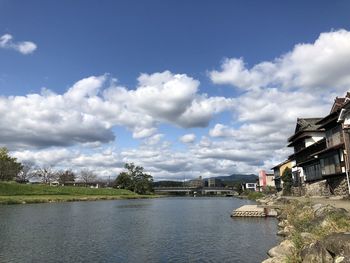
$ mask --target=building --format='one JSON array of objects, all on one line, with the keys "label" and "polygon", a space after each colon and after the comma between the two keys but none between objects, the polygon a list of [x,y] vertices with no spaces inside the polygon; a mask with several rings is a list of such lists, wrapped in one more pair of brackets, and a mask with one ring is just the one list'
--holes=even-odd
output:
[{"label": "building", "polygon": [[257,183],[243,183],[242,186],[243,190],[256,191],[257,191]]},{"label": "building", "polygon": [[322,178],[320,167],[320,161],[314,157],[314,154],[326,148],[325,133],[323,128],[320,128],[320,124],[317,123],[323,118],[298,118],[294,134],[288,138],[288,147],[294,147],[294,154],[288,157],[291,160],[295,160],[295,164],[292,168],[293,181],[295,187],[302,187],[305,183],[309,183],[314,181],[321,180]]},{"label": "building", "polygon": [[214,178],[209,178],[208,181],[208,187],[222,187],[222,181],[220,179]]},{"label": "building", "polygon": [[198,179],[193,179],[188,182],[189,187],[197,188],[201,188],[204,187],[204,181],[200,175]]},{"label": "building", "polygon": [[293,169],[291,168],[295,166],[295,161],[293,160],[287,160],[277,165],[270,169],[274,171],[274,176],[275,186],[277,191],[281,191],[283,186],[283,182],[281,178],[282,175],[286,168]]},{"label": "building", "polygon": [[262,190],[267,187],[275,187],[274,174],[268,174],[263,170],[262,169],[259,173],[259,186],[260,190]]},{"label": "building", "polygon": [[348,93],[345,98],[336,98],[330,113],[319,121],[316,123],[321,126],[319,128],[325,130],[326,143],[326,147],[322,150],[314,154],[313,157],[320,160],[320,166],[321,176],[325,183],[322,190],[325,194],[346,195],[348,192],[348,183],[346,173],[348,165],[346,164],[345,155],[346,150],[345,141],[346,141],[348,146],[349,138],[349,134],[343,128],[346,118],[339,118],[342,111],[345,117],[346,108],[350,106],[344,105],[349,103],[350,93]]}]

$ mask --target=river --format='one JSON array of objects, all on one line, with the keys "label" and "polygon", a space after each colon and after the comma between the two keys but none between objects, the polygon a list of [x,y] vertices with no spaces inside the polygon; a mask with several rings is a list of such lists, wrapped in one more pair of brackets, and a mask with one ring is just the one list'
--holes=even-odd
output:
[{"label": "river", "polygon": [[215,197],[209,198],[175,198],[82,202],[53,203],[0,206],[0,263],[17,262],[41,262],[45,263],[54,262],[199,262],[261,262],[266,256],[266,251],[278,243],[276,235],[276,218],[229,218],[232,210],[242,205],[252,203],[247,200]]}]

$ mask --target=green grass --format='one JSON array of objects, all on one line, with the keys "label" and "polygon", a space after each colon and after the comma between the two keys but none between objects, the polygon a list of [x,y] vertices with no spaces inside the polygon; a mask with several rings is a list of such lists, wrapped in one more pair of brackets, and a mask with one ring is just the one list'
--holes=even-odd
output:
[{"label": "green grass", "polygon": [[19,184],[12,182],[0,182],[0,204],[10,204],[33,203],[52,202],[75,201],[86,201],[103,200],[126,199],[146,198],[155,197],[151,195],[139,195],[128,190],[120,189],[108,189],[106,188],[94,189],[86,187],[58,186],[36,185]]},{"label": "green grass", "polygon": [[243,193],[245,194],[243,195],[246,195],[249,200],[256,200],[261,198],[265,196],[266,195],[260,192],[248,191],[247,191]]},{"label": "green grass", "polygon": [[[288,222],[293,228],[290,239],[295,244],[295,250],[293,255],[289,256],[287,262],[290,263],[300,263],[301,259],[300,254],[303,248],[311,242],[315,242],[321,240],[326,236],[332,233],[343,232],[350,232],[350,221],[348,215],[344,213],[331,211],[326,213],[323,219],[316,218],[315,213],[310,202],[304,202],[294,201],[286,205],[281,210],[282,216],[286,218]],[[311,240],[303,240],[301,233],[306,232],[311,233]]]}]

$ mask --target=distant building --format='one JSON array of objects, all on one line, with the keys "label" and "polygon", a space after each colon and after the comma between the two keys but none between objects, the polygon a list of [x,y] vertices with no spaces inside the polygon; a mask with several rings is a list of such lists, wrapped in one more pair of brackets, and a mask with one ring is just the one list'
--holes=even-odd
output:
[{"label": "distant building", "polygon": [[275,187],[274,174],[268,174],[263,170],[262,169],[259,173],[259,183],[260,191],[268,186]]},{"label": "distant building", "polygon": [[193,179],[188,182],[189,187],[200,188],[204,187],[204,181],[200,175],[198,179]]},{"label": "distant building", "polygon": [[286,168],[288,168],[292,170],[292,167],[296,165],[295,164],[294,160],[287,160],[277,165],[270,169],[274,171],[274,179],[277,192],[278,191],[282,190],[283,182],[281,178],[282,175]]},{"label": "distant building", "polygon": [[257,183],[243,183],[243,190],[257,191]]},{"label": "distant building", "polygon": [[209,178],[208,181],[208,187],[221,187],[222,185],[222,181],[220,179],[214,178]]}]

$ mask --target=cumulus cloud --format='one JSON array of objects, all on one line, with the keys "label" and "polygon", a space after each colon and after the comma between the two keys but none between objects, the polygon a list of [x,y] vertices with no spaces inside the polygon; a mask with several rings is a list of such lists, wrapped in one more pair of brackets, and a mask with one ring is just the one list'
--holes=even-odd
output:
[{"label": "cumulus cloud", "polygon": [[136,88],[131,90],[117,85],[115,81],[106,75],[89,77],[78,81],[63,94],[57,94],[45,88],[40,94],[30,94],[23,96],[0,97],[1,124],[0,129],[1,135],[0,142],[14,148],[61,146],[71,146],[77,144],[86,144],[107,143],[115,140],[115,135],[112,129],[116,126],[125,127],[131,131],[134,139],[144,139],[152,137],[147,143],[155,144],[161,139],[161,135],[156,135],[159,123],[167,123],[181,127],[206,127],[214,115],[230,108],[232,100],[221,97],[209,97],[204,94],[198,94],[198,81],[184,74],[172,74],[169,70],[161,73],[143,74],[138,79],[139,83]]},{"label": "cumulus cloud", "polygon": [[195,141],[196,137],[196,135],[192,133],[190,134],[186,134],[180,137],[179,140],[184,143],[193,143]]},{"label": "cumulus cloud", "polygon": [[[236,159],[235,154],[236,147],[242,147],[239,143],[244,142],[251,147],[251,156],[262,162],[261,168],[269,169],[273,163],[281,161],[291,153],[291,149],[285,148],[287,138],[293,133],[297,117],[321,117],[327,115],[336,96],[343,96],[350,86],[350,32],[343,30],[321,33],[314,43],[297,44],[291,51],[270,61],[264,61],[248,68],[242,58],[224,59],[220,70],[211,71],[209,75],[214,84],[228,84],[245,91],[235,98],[234,111],[236,117],[233,122],[234,126],[230,126],[218,123],[209,132],[210,136],[227,142],[233,140],[238,144],[229,151],[225,151],[226,157],[219,150],[209,155],[222,156],[228,159]],[[258,154],[261,147],[268,149],[262,156]],[[239,154],[245,155],[243,148]]]},{"label": "cumulus cloud", "polygon": [[221,66],[221,71],[214,70],[209,73],[211,79],[214,83],[221,84],[230,84],[236,87],[244,89],[253,89],[261,87],[268,87],[297,88],[310,89],[314,92],[331,90],[342,93],[349,87],[350,81],[349,69],[350,65],[350,32],[345,30],[340,30],[320,34],[320,35],[314,43],[304,43],[295,45],[293,50],[271,61],[264,61],[255,65],[249,69],[242,58],[237,58],[225,59]]},{"label": "cumulus cloud", "polygon": [[[123,169],[122,164],[126,162],[133,162],[142,166],[157,179],[189,179],[201,175],[205,177],[241,173],[253,173],[263,168],[268,169],[288,156],[292,150],[285,147],[287,138],[293,133],[297,117],[322,117],[328,113],[335,97],[343,95],[350,85],[350,39],[349,32],[341,30],[321,34],[314,43],[296,44],[289,52],[269,61],[264,61],[249,68],[242,58],[232,58],[224,60],[220,68],[209,73],[214,84],[229,84],[242,90],[234,98],[214,97],[199,93],[199,81],[185,74],[175,74],[168,71],[151,74],[141,74],[135,87],[131,89],[121,86],[107,75],[90,77],[79,81],[61,95],[44,88],[40,94],[30,94],[23,96],[0,97],[0,144],[11,145],[19,159],[27,159],[45,163],[51,163],[58,167],[74,167],[78,170],[87,166],[101,175],[114,176]],[[176,145],[177,141],[165,141],[170,138],[161,134],[157,129],[160,124],[165,123],[182,128],[206,127],[214,118],[216,121],[206,136],[199,138],[194,134],[187,134],[178,139],[186,144],[185,149]],[[118,135],[112,130],[116,126],[126,127],[132,134],[133,138],[142,140],[138,147],[121,149],[104,150],[105,145],[113,142]],[[231,111],[233,120],[225,121],[213,117],[224,111]],[[64,146],[72,146],[62,150]]]},{"label": "cumulus cloud", "polygon": [[0,48],[9,49],[15,50],[25,55],[33,53],[37,48],[37,46],[35,43],[28,41],[14,42],[13,40],[13,36],[9,34],[5,34],[0,37]]}]

